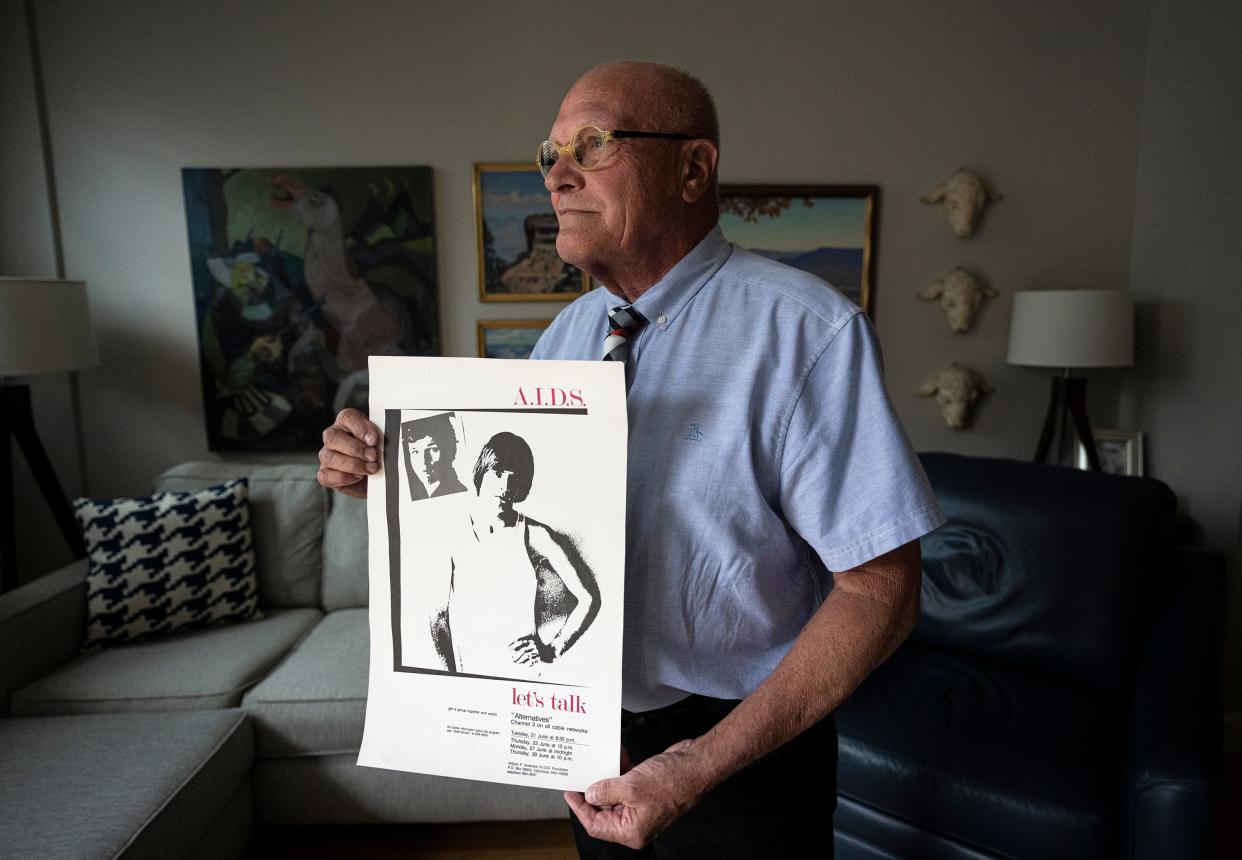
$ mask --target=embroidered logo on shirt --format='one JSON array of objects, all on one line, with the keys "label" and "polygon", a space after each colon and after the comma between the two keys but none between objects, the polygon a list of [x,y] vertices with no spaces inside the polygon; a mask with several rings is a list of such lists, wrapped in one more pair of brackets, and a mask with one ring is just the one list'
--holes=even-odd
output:
[{"label": "embroidered logo on shirt", "polygon": [[702,429],[698,423],[691,423],[688,428],[685,438],[686,440],[698,442],[704,439],[705,435]]}]

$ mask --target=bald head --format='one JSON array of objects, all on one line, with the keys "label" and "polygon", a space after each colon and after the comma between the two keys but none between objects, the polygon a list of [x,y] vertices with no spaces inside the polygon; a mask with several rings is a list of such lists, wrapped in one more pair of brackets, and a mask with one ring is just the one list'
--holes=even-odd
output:
[{"label": "bald head", "polygon": [[[545,182],[558,217],[557,249],[562,259],[590,273],[611,291],[632,301],[689,252],[718,221],[717,171],[719,130],[712,98],[700,80],[680,70],[656,63],[618,62],[596,67],[581,77],[565,96],[548,139],[559,152],[543,164]],[[577,156],[562,158],[566,145],[589,126],[618,134],[595,145],[601,161],[585,167]]]},{"label": "bald head", "polygon": [[597,66],[580,77],[571,91],[595,92],[611,96],[630,116],[636,127],[654,131],[684,133],[708,139],[719,148],[719,123],[713,99],[703,82],[696,77],[680,69],[660,63],[633,61],[618,61]]}]

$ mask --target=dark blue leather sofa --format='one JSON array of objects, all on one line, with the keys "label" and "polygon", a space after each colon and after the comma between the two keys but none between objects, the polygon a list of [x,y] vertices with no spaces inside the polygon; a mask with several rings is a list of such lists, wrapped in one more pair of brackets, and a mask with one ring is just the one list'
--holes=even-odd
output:
[{"label": "dark blue leather sofa", "polygon": [[1175,497],[1163,482],[1009,460],[931,453],[919,455],[949,522],[922,540],[924,571],[922,616],[913,636],[836,711],[840,743],[835,847],[838,858],[1186,858],[1206,856],[1220,747],[1220,658],[1223,629],[1224,566],[1222,555],[1174,545]]}]

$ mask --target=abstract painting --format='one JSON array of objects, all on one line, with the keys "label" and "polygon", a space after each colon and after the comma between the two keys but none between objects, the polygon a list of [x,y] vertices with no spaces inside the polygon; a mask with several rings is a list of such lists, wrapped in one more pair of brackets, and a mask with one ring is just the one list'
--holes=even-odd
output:
[{"label": "abstract painting", "polygon": [[320,448],[322,431],[346,405],[367,410],[368,358],[372,355],[438,355],[440,351],[431,170],[426,167],[371,167],[363,168],[194,168],[182,170],[208,441],[211,450],[314,450]]}]

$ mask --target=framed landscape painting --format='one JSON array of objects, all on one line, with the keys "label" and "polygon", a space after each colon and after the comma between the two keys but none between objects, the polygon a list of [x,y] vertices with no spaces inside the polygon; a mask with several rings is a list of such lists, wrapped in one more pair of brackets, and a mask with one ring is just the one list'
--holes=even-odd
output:
[{"label": "framed landscape painting", "polygon": [[870,315],[872,311],[878,198],[878,187],[872,185],[724,185],[720,187],[722,229],[727,239],[753,252],[818,276],[842,292]]},{"label": "framed landscape painting", "polygon": [[478,356],[484,358],[528,358],[541,334],[552,323],[551,319],[539,320],[497,320],[481,321],[477,322],[478,340]]},{"label": "framed landscape painting", "polygon": [[208,445],[211,450],[276,451],[317,450],[323,430],[346,405],[367,411],[369,357],[373,355],[439,355],[440,347],[431,172],[429,167],[187,168],[182,175]]},{"label": "framed landscape painting", "polygon": [[534,163],[475,163],[473,185],[480,300],[485,301],[569,301],[585,293],[590,287],[588,275],[561,260],[556,250],[558,221],[542,176]]}]

